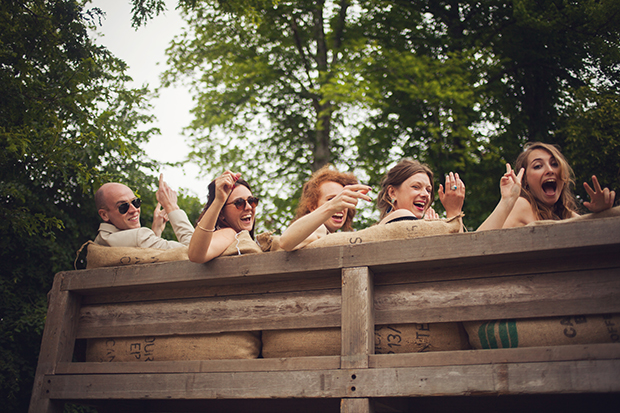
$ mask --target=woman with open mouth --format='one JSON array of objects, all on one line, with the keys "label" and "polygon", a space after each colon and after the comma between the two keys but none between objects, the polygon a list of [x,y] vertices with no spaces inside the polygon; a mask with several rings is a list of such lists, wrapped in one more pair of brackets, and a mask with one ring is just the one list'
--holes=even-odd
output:
[{"label": "woman with open mouth", "polygon": [[[555,146],[539,142],[526,144],[524,151],[519,155],[515,164],[515,170],[524,169],[523,183],[520,195],[502,227],[506,228],[523,226],[538,220],[561,220],[578,216],[576,199],[571,188],[574,183],[572,170],[564,156]],[[592,175],[593,188],[584,182],[585,188],[590,197],[590,201],[582,204],[592,212],[600,212],[612,207],[615,199],[615,193],[607,188],[602,189],[596,177]]]},{"label": "woman with open mouth", "polygon": [[[382,188],[377,199],[377,205],[381,215],[379,224],[385,224],[405,220],[428,219],[439,219],[438,214],[430,207],[434,199],[433,173],[429,167],[416,160],[404,159],[387,172],[381,183]],[[446,211],[447,219],[456,217],[461,220],[462,211],[465,195],[465,185],[457,173],[450,172],[445,179],[445,189],[441,183],[438,192],[440,200]]]},{"label": "woman with open mouth", "polygon": [[241,174],[227,171],[208,185],[208,197],[207,202],[197,221],[196,228],[189,245],[188,256],[191,262],[203,263],[221,255],[236,239],[237,234],[246,229],[254,239],[255,214],[259,199],[253,196],[250,185],[241,178]]},{"label": "woman with open mouth", "polygon": [[356,212],[356,206],[359,199],[371,202],[371,198],[366,194],[372,189],[368,186],[360,184],[353,174],[339,172],[328,165],[316,171],[304,185],[301,198],[297,209],[296,216],[291,224],[282,234],[280,238],[280,247],[287,251],[302,248],[311,242],[337,230],[352,231],[352,221]]}]

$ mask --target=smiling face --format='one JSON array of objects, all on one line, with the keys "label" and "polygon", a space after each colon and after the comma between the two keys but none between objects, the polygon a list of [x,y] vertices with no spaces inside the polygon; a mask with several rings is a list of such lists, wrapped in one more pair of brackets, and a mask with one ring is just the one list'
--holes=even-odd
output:
[{"label": "smiling face", "polygon": [[557,203],[560,197],[565,183],[562,178],[562,169],[560,164],[550,152],[542,149],[535,149],[529,154],[526,165],[526,183],[527,187],[533,196],[540,202],[545,205],[552,206]]},{"label": "smiling face", "polygon": [[[101,217],[105,222],[110,223],[117,227],[120,230],[141,228],[140,219],[140,208],[135,208],[131,202],[136,197],[131,189],[124,185],[116,183],[106,183],[102,188],[105,206],[98,211]],[[121,214],[118,209],[118,205],[129,202],[129,209],[125,214]]]},{"label": "smiling face", "polygon": [[[344,186],[338,183],[331,181],[326,181],[319,186],[319,198],[317,204],[317,208],[324,204],[335,197],[343,190]],[[331,234],[342,227],[347,219],[348,209],[345,209],[331,216],[324,224]]]},{"label": "smiling face", "polygon": [[221,213],[221,221],[227,226],[238,232],[245,230],[251,231],[254,225],[255,213],[255,208],[251,207],[248,202],[245,202],[244,206],[240,211],[233,203],[238,199],[246,199],[252,195],[251,191],[243,185],[238,185],[233,190],[229,196]]},{"label": "smiling face", "polygon": [[432,186],[429,176],[424,171],[413,175],[408,178],[399,187],[390,187],[388,194],[396,210],[401,209],[406,209],[412,212],[417,218],[421,219],[431,202]]}]

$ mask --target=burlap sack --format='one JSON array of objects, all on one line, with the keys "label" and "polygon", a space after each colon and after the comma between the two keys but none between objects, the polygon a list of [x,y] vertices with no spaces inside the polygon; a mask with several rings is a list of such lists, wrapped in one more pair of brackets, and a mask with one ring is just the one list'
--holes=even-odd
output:
[{"label": "burlap sack", "polygon": [[86,262],[87,260],[86,269],[102,267],[119,266],[152,263],[173,261],[188,260],[188,248],[184,246],[179,248],[169,249],[140,248],[134,247],[116,247],[102,246],[90,241],[86,244],[87,251]]},{"label": "burlap sack", "polygon": [[222,256],[242,255],[245,254],[262,253],[263,251],[259,245],[253,240],[247,230],[244,230],[236,234],[236,240],[231,243],[227,248],[221,255]]},{"label": "burlap sack", "polygon": [[573,222],[577,222],[585,220],[599,219],[606,218],[620,217],[620,206],[619,206],[597,213],[592,213],[586,214],[576,217],[563,220],[545,220],[535,221],[531,223],[527,224],[527,226],[535,226],[557,224],[565,224]]},{"label": "burlap sack", "polygon": [[155,361],[190,360],[252,359],[258,357],[260,353],[260,342],[259,333],[253,332],[229,332],[216,334],[152,337],[113,338],[91,339],[87,340],[86,362],[122,362]]},{"label": "burlap sack", "polygon": [[[407,324],[375,326],[375,354],[407,353],[418,352],[461,350],[470,348],[468,342],[467,334],[460,323],[429,323],[424,324]],[[262,353],[265,358],[341,355],[341,332],[339,328],[324,328],[322,329],[308,329],[286,330],[263,331],[262,335],[263,347]]]},{"label": "burlap sack", "polygon": [[501,320],[470,322],[465,322],[464,325],[469,337],[469,342],[474,349],[486,349],[567,345],[576,344],[615,343],[620,341],[620,314],[611,315],[592,315],[510,320]]},{"label": "burlap sack", "polygon": [[462,350],[470,348],[467,335],[461,323],[413,323],[411,324],[383,325],[375,327],[375,354],[388,354]]},{"label": "burlap sack", "polygon": [[325,356],[340,355],[341,351],[341,333],[340,328],[323,328],[319,329],[272,330],[262,331],[262,354],[264,358],[296,357],[313,356]]},{"label": "burlap sack", "polygon": [[256,242],[260,247],[263,253],[264,252],[270,252],[274,241],[274,238],[280,238],[276,236],[273,236],[273,231],[269,231],[271,232],[265,232],[261,233],[256,236]]},{"label": "burlap sack", "polygon": [[404,239],[411,239],[426,236],[439,235],[451,233],[458,233],[461,228],[461,224],[457,216],[448,220],[426,220],[400,221],[382,225],[375,225],[365,229],[353,232],[342,232],[329,234],[309,244],[304,248],[318,248],[330,246],[357,244],[381,241]]}]

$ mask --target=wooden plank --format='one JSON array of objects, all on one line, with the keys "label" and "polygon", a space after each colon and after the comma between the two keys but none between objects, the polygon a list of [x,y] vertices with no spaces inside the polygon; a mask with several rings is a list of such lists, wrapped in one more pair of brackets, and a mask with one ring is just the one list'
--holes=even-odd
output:
[{"label": "wooden plank", "polygon": [[476,365],[374,369],[356,370],[355,393],[356,397],[417,397],[422,396],[487,394],[492,395],[515,394],[610,393],[620,391],[620,360],[582,360],[578,361],[527,363],[508,363]]},{"label": "wooden plank", "polygon": [[147,374],[170,373],[193,373],[216,372],[252,372],[256,371],[325,370],[336,369],[340,368],[340,356],[318,356],[314,357],[267,359],[232,360],[170,361],[157,362],[95,363],[59,363],[55,374],[120,374],[143,373]]},{"label": "wooden plank", "polygon": [[314,370],[308,371],[243,372],[161,374],[69,375],[45,375],[45,388],[51,399],[64,400],[131,399],[208,399],[289,398],[293,397],[304,398],[330,398],[346,396],[349,379],[341,370]]},{"label": "wooden plank", "polygon": [[500,255],[471,257],[467,259],[455,259],[416,263],[416,265],[403,265],[401,269],[394,265],[386,273],[385,268],[374,268],[374,275],[375,285],[394,285],[406,283],[420,283],[432,281],[440,281],[472,279],[484,277],[496,277],[516,275],[534,275],[546,273],[582,270],[586,269],[591,270],[620,267],[620,260],[617,251],[620,247],[614,244],[592,248],[576,248],[555,253],[554,251],[545,251],[541,254],[515,255]]},{"label": "wooden plank", "polygon": [[198,286],[187,288],[170,288],[156,289],[148,288],[142,289],[138,286],[129,287],[110,293],[102,293],[84,296],[83,305],[145,301],[154,301],[170,299],[189,298],[227,297],[232,296],[274,293],[308,292],[326,290],[341,289],[341,277],[339,273],[337,276],[325,277],[298,278],[272,282],[258,282],[245,284]]},{"label": "wooden plank", "polygon": [[186,261],[66,272],[62,288],[87,295],[96,292],[113,292],[131,287],[150,288],[185,288],[216,285],[229,285],[262,281],[294,280],[317,276],[337,276],[340,268],[364,266],[370,266],[374,274],[403,270],[421,265],[437,265],[437,263],[456,264],[470,260],[481,261],[502,259],[540,259],[546,256],[558,258],[577,249],[584,251],[595,251],[599,248],[616,249],[620,246],[620,218],[608,218],[563,224],[517,228],[503,230],[457,234],[401,240],[303,250],[292,252],[278,252],[219,258],[205,264],[195,264]]},{"label": "wooden plank", "polygon": [[568,361],[573,360],[620,360],[620,343],[607,343],[603,344],[574,345],[547,347],[536,347],[507,349],[473,350],[446,352],[410,353],[406,354],[389,354],[373,355],[369,357],[369,368],[429,367],[436,366],[511,363]]},{"label": "wooden plank", "polygon": [[[306,250],[288,253],[283,251],[279,252],[226,257],[221,257],[204,264],[198,264],[187,261],[104,268],[66,272],[61,289],[73,291],[85,295],[123,290],[127,291],[137,287],[141,289],[182,288],[190,288],[220,285],[230,285],[260,282],[274,282],[287,279],[293,280],[314,277],[338,277],[342,266],[339,248]],[[297,255],[303,252],[303,258]]]},{"label": "wooden plank", "polygon": [[373,413],[374,411],[372,404],[370,399],[366,398],[342,398],[341,401],[341,406],[340,413]]},{"label": "wooden plank", "polygon": [[372,274],[367,267],[343,268],[342,275],[342,314],[341,367],[345,369],[350,368],[361,368],[368,367],[368,355],[374,354],[374,327],[373,288]]},{"label": "wooden plank", "polygon": [[240,331],[274,329],[323,327],[336,327],[340,325],[341,301],[340,289],[298,293],[263,294],[222,298],[210,298],[96,305],[84,306],[80,312],[80,322],[77,334],[78,338],[113,337],[155,335],[214,333],[224,331]]},{"label": "wooden plank", "polygon": [[616,252],[620,243],[620,218],[606,218],[579,222],[561,223],[553,225],[535,226],[489,231],[443,235],[406,240],[390,241],[344,246],[342,260],[344,267],[369,266],[375,275],[416,264],[427,262],[448,263],[452,260],[489,259],[498,257],[503,260],[512,256],[518,259],[530,259],[548,256],[560,257],[575,249],[592,250],[615,247]]},{"label": "wooden plank", "polygon": [[60,290],[63,274],[56,275],[50,294],[48,310],[42,341],[29,409],[29,413],[62,413],[65,403],[51,400],[46,390],[46,375],[54,374],[58,363],[71,361],[75,339],[75,333],[78,319],[77,314],[79,307],[79,298],[68,292]]},{"label": "wooden plank", "polygon": [[526,318],[562,315],[612,313],[620,312],[620,268],[591,271],[575,271],[563,273],[476,279],[434,283],[402,284],[394,286],[377,286],[375,293],[376,324],[441,322],[512,318]]},{"label": "wooden plank", "polygon": [[301,397],[308,398],[339,397],[343,398],[410,397],[447,395],[494,394],[534,394],[607,393],[620,392],[620,360],[587,360],[581,361],[526,363],[510,363],[456,366],[339,370],[256,372],[157,374],[75,375],[45,375],[45,389],[52,400],[137,399],[147,398],[151,399],[282,398]]}]

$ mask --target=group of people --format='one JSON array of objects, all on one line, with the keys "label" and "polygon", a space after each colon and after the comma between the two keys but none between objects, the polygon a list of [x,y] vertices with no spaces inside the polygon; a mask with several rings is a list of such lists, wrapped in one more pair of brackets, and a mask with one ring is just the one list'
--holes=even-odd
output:
[{"label": "group of people", "polygon": [[[139,219],[141,202],[127,186],[117,183],[104,184],[97,192],[95,198],[102,221],[95,243],[103,245],[160,248],[165,249],[188,245],[188,257],[192,262],[204,263],[222,254],[241,231],[247,230],[254,239],[255,210],[260,200],[253,195],[250,185],[237,173],[227,171],[209,184],[207,202],[194,228],[183,211],[178,207],[176,193],[160,178],[152,229],[142,228]],[[527,145],[516,161],[514,171],[508,163],[507,170],[500,181],[501,199],[494,210],[477,231],[523,226],[538,220],[561,220],[577,216],[577,202],[571,189],[573,172],[565,158],[555,146],[537,142]],[[314,173],[303,189],[296,216],[291,224],[280,236],[280,247],[288,251],[302,248],[309,243],[339,230],[350,231],[359,201],[371,202],[369,186],[360,184],[353,174],[340,172],[330,167],[324,167]],[[377,197],[377,206],[380,212],[379,225],[388,225],[396,221],[440,218],[430,205],[434,199],[433,173],[428,166],[412,159],[403,159],[387,172],[381,183],[381,189]],[[438,189],[438,196],[446,212],[446,219],[461,219],[465,195],[465,186],[458,174],[450,172]],[[613,207],[615,192],[600,186],[596,176],[592,176],[592,186],[583,183],[591,201],[582,203],[592,212],[600,212]],[[171,224],[179,242],[163,240],[160,236],[168,220]]]}]

